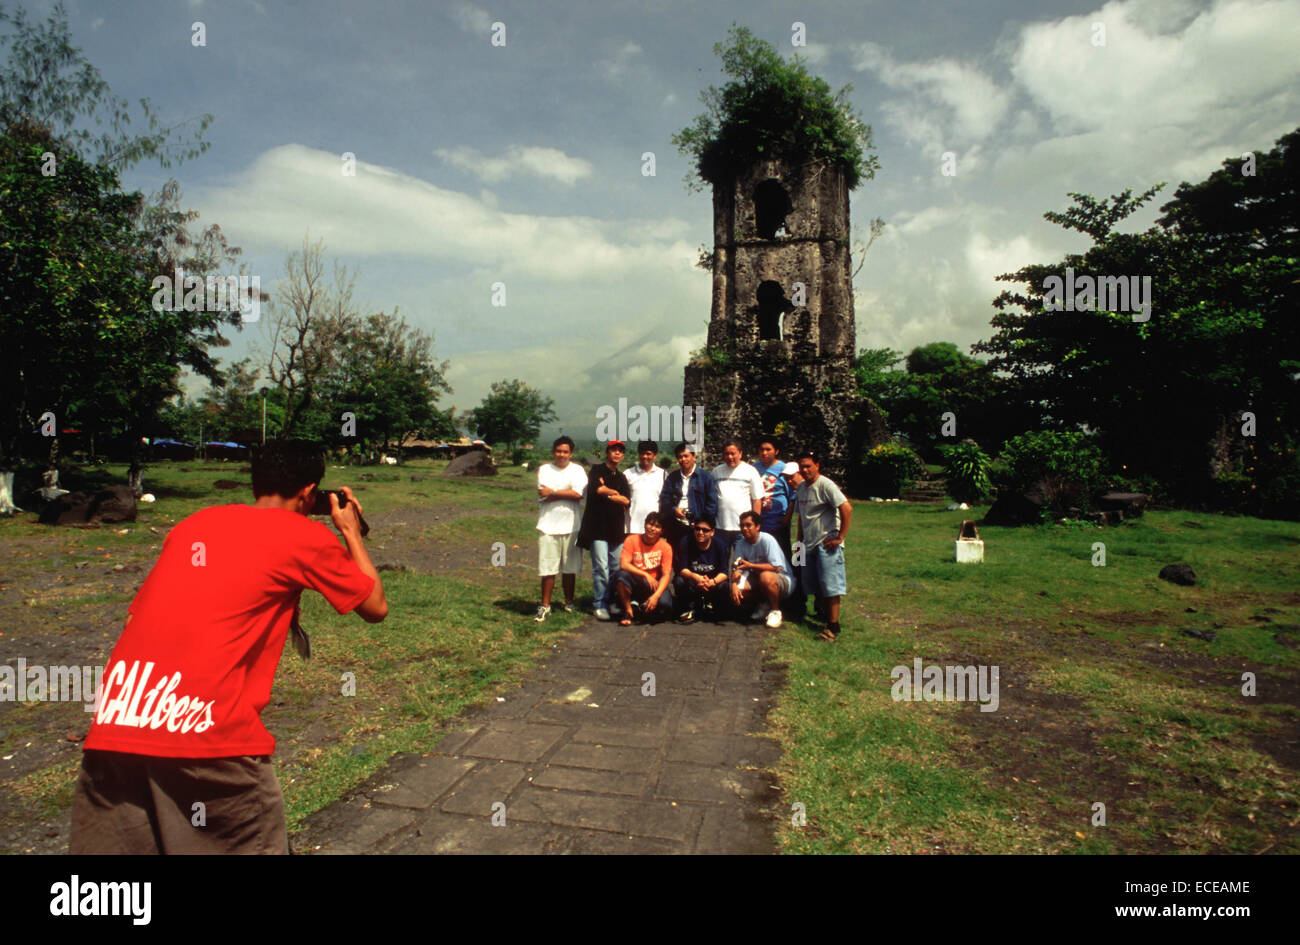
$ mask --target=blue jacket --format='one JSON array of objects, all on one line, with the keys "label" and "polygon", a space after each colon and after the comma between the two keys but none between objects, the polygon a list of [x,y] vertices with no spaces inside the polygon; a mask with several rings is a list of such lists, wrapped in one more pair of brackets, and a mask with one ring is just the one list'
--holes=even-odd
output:
[{"label": "blue jacket", "polygon": [[[714,478],[697,464],[690,480],[690,489],[688,497],[688,514],[692,520],[705,513],[717,517],[717,493]],[[667,475],[660,495],[659,504],[660,512],[671,521],[675,518],[673,511],[677,506],[682,494],[683,475],[679,467],[673,470]]]}]

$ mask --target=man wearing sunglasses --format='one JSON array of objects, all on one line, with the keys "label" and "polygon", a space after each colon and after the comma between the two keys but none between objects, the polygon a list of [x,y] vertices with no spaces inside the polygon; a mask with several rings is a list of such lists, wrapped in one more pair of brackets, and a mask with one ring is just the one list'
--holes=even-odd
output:
[{"label": "man wearing sunglasses", "polygon": [[676,604],[678,622],[688,624],[701,617],[717,620],[725,616],[730,597],[727,567],[728,550],[714,540],[716,525],[714,517],[708,513],[703,513],[692,523],[690,533],[680,540],[673,560],[681,566],[673,582],[673,598]]}]

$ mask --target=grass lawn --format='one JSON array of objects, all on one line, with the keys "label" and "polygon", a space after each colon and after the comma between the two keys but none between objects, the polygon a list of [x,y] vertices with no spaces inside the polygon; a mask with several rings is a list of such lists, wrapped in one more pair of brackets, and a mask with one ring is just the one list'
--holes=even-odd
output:
[{"label": "grass lawn", "polygon": [[[441,479],[441,462],[414,462],[398,468],[328,468],[324,485],[354,484],[373,528],[368,545],[382,571],[391,614],[382,624],[368,625],[352,615],[338,616],[318,594],[303,594],[302,622],[313,638],[313,660],[303,661],[287,646],[281,659],[271,703],[262,717],[277,739],[276,762],[286,797],[291,832],[305,817],[366,779],[397,752],[431,748],[445,723],[468,706],[510,689],[553,643],[581,624],[583,617],[556,612],[542,625],[532,620],[538,594],[535,572],[535,495],[532,476],[510,467],[493,479]],[[92,529],[42,527],[30,513],[0,521],[0,627],[0,663],[103,664],[121,629],[126,607],[155,560],[167,527],[206,505],[250,500],[250,489],[216,490],[215,480],[248,482],[238,463],[161,463],[146,471],[146,486],[160,498],[155,506],[141,505],[137,523]],[[0,850],[65,852],[66,837],[45,837],[50,823],[65,827],[88,716],[80,703],[0,702],[0,783]],[[498,540],[507,545],[507,567],[492,566],[491,547]],[[106,472],[123,482],[124,468],[111,466]]]},{"label": "grass lawn", "polygon": [[[778,769],[787,804],[805,804],[806,826],[783,811],[779,841],[787,852],[1298,852],[1296,780],[1300,653],[1300,525],[1188,512],[1155,512],[1117,527],[982,528],[987,557],[981,565],[956,565],[952,545],[962,516],[978,519],[986,509],[952,513],[935,506],[857,503],[847,552],[850,595],[844,599],[843,634],[834,645],[818,643],[804,629],[780,634],[776,657],[787,665],[788,690],[770,721],[786,751]],[[891,669],[920,657],[924,664],[999,666],[1000,705],[983,713],[974,702],[893,701]],[[1197,586],[1181,587],[1156,579],[1163,564],[1188,562],[1199,576]],[[1243,695],[1245,672],[1255,673],[1256,695]],[[1187,634],[1186,628],[1217,633],[1214,643]]]},{"label": "grass lawn", "polygon": [[[858,503],[848,547],[849,585],[838,643],[816,643],[809,627],[789,623],[772,637],[773,658],[786,666],[787,685],[768,723],[785,752],[779,766],[778,838],[786,852],[1299,852],[1295,791],[1300,713],[1300,525],[1195,513],[1157,512],[1118,527],[985,528],[986,561],[957,566],[951,545],[963,514],[931,505]],[[289,807],[290,828],[369,777],[396,752],[429,749],[458,712],[507,692],[550,647],[585,618],[558,612],[537,625],[533,474],[512,467],[487,480],[442,480],[442,462],[414,462],[398,467],[328,469],[325,486],[355,485],[373,529],[368,545],[384,576],[391,616],[377,626],[334,613],[317,594],[304,594],[303,622],[313,637],[314,658],[306,663],[287,647],[264,720],[278,739],[277,763]],[[0,663],[102,664],[121,629],[124,612],[173,523],[205,505],[249,499],[248,487],[218,491],[215,480],[248,481],[237,463],[163,463],[148,469],[145,486],[160,497],[132,525],[91,529],[40,527],[28,513],[0,523]],[[79,703],[7,702],[0,707],[0,850],[66,851],[66,817],[88,715]],[[991,713],[972,703],[893,701],[891,669],[917,659],[926,664],[999,666],[999,706]],[[1193,588],[1157,580],[1162,565],[1190,563],[1200,579]],[[1256,696],[1242,695],[1244,672],[1255,673]],[[789,811],[803,803],[807,825],[794,827]],[[1098,541],[1105,543],[1105,567],[1093,566]],[[1215,632],[1214,642],[1187,635],[1185,629]],[[1094,826],[1099,804],[1105,805],[1106,826]],[[491,561],[504,544],[506,567]],[[578,598],[591,593],[584,574]]]}]

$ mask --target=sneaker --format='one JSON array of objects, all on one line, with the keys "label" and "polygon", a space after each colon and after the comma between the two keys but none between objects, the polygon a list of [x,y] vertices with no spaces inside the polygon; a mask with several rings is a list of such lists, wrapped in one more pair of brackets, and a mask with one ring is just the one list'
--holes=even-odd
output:
[{"label": "sneaker", "polygon": [[768,616],[771,611],[770,605],[763,603],[757,607],[753,613],[753,620],[762,620]]},{"label": "sneaker", "polygon": [[572,602],[566,602],[561,605],[562,612],[566,613],[573,613],[575,609]]},{"label": "sneaker", "polygon": [[611,617],[609,610],[603,607],[594,609],[594,615],[597,620],[602,621],[609,621]]},{"label": "sneaker", "polygon": [[551,606],[541,605],[538,609],[534,619],[538,622],[543,622],[550,613],[551,611]]},{"label": "sneaker", "polygon": [[695,619],[694,610],[687,610],[677,618],[677,622],[684,624],[689,624],[694,622]]},{"label": "sneaker", "polygon": [[641,617],[643,612],[643,608],[641,603],[637,601],[632,601],[630,604],[630,613],[628,616],[635,620]]},{"label": "sneaker", "polygon": [[773,629],[779,628],[782,624],[782,613],[778,610],[773,610],[767,615],[766,622],[766,627]]}]

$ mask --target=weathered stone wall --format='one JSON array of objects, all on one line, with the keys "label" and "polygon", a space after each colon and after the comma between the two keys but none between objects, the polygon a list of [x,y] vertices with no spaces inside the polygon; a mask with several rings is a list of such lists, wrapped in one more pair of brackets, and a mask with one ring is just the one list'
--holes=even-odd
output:
[{"label": "weathered stone wall", "polygon": [[[705,451],[710,464],[720,461],[722,442],[735,438],[753,455],[760,437],[777,435],[787,458],[807,447],[825,456],[824,471],[843,483],[849,453],[879,438],[883,425],[873,407],[858,403],[853,368],[856,346],[849,246],[849,194],[843,172],[826,164],[792,168],[777,160],[764,160],[730,183],[714,187],[714,243],[712,311],[707,343],[721,363],[687,366],[684,403],[705,405]],[[803,304],[796,304],[796,283],[803,283]],[[854,432],[851,421],[856,414],[862,416]]]}]

